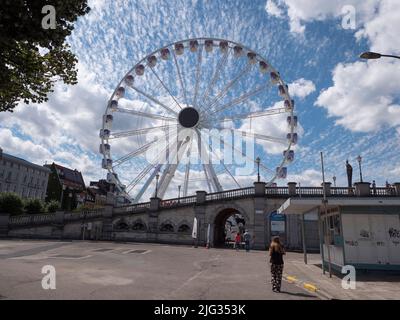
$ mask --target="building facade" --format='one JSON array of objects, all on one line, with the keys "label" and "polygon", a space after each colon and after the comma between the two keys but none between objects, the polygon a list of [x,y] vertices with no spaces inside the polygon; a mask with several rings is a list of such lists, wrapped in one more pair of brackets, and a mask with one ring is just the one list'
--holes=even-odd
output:
[{"label": "building facade", "polygon": [[15,193],[24,198],[28,198],[45,200],[50,170],[43,166],[37,165],[20,158],[5,153],[4,154],[0,148],[0,193],[5,192],[10,192]]},{"label": "building facade", "polygon": [[62,209],[68,210],[72,210],[83,204],[85,197],[86,189],[82,174],[75,169],[71,169],[54,163],[44,166],[50,170],[49,182],[47,189],[47,201],[54,200],[59,201]]}]

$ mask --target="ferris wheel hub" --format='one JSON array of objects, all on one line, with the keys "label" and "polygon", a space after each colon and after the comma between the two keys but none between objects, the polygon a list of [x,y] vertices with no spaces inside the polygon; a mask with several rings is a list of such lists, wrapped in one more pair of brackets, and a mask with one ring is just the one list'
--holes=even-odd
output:
[{"label": "ferris wheel hub", "polygon": [[185,128],[192,128],[196,127],[199,121],[200,117],[199,113],[198,112],[195,108],[191,107],[187,107],[183,109],[179,112],[178,119],[180,125]]}]

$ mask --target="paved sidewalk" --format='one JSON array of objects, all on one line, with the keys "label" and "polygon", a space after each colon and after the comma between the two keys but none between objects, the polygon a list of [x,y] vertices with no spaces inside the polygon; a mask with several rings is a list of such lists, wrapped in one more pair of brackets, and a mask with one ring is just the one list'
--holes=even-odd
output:
[{"label": "paved sidewalk", "polygon": [[289,278],[294,277],[298,285],[301,286],[305,283],[311,284],[317,288],[317,293],[321,298],[330,299],[353,300],[400,300],[400,273],[378,272],[358,272],[356,279],[356,290],[346,290],[342,288],[341,283],[343,275],[336,273],[330,279],[327,270],[324,276],[322,272],[320,255],[312,254],[308,256],[308,264],[304,265],[303,254],[299,253],[288,253],[285,266],[285,273]]}]

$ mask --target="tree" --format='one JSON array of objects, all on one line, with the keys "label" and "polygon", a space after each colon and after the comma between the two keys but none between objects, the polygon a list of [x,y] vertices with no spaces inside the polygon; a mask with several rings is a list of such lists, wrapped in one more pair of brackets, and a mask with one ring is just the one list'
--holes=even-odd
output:
[{"label": "tree", "polygon": [[12,215],[18,215],[23,213],[23,203],[22,199],[16,194],[14,193],[10,193],[6,192],[8,193],[1,193],[0,196],[0,212],[4,212],[9,214]]},{"label": "tree", "polygon": [[47,205],[47,211],[50,213],[54,213],[58,210],[60,209],[60,204],[59,202],[55,200],[51,200]]},{"label": "tree", "polygon": [[[76,56],[70,51],[69,45],[65,43],[66,37],[70,35],[74,27],[73,23],[81,16],[85,15],[90,9],[87,5],[87,0],[69,0],[57,1],[35,0],[2,0],[0,8],[0,111],[13,111],[19,101],[39,103],[46,101],[48,93],[53,91],[53,86],[56,81],[61,80],[66,84],[77,84]],[[45,5],[52,5],[55,10],[55,29],[43,28],[42,21],[48,22],[48,15],[51,11],[42,10]]]},{"label": "tree", "polygon": [[43,212],[44,210],[44,206],[42,201],[38,199],[27,199],[25,203],[25,209],[26,213],[31,214],[38,214]]}]

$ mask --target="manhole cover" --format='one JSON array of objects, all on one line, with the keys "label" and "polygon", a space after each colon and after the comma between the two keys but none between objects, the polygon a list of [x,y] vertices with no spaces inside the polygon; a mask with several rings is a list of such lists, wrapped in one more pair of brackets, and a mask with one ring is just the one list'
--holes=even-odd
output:
[{"label": "manhole cover", "polygon": [[142,250],[138,249],[136,250],[132,250],[125,252],[127,253],[131,253],[142,254],[147,252],[149,250]]},{"label": "manhole cover", "polygon": [[93,250],[95,252],[105,252],[113,250],[114,249],[106,248],[101,248]]}]

